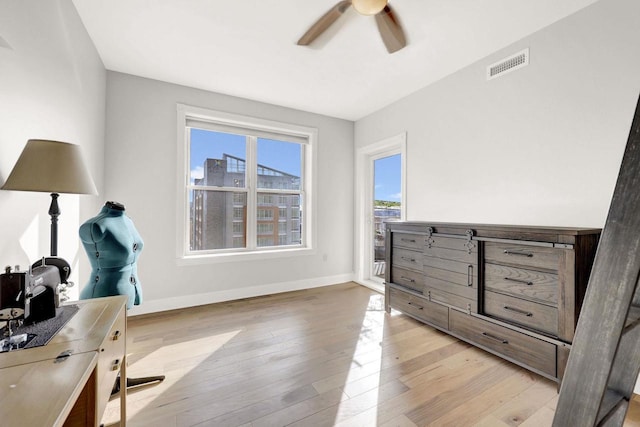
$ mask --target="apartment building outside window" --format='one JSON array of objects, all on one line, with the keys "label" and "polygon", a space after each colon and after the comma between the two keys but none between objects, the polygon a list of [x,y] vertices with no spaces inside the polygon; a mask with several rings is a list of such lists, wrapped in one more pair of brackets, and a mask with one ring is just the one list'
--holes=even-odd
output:
[{"label": "apartment building outside window", "polygon": [[182,195],[184,201],[182,221],[184,247],[179,255],[228,254],[281,250],[310,249],[313,238],[313,187],[312,183],[313,151],[316,131],[313,129],[216,112],[185,106],[178,106],[178,122],[184,121],[182,148],[184,153],[180,169],[186,177]]}]

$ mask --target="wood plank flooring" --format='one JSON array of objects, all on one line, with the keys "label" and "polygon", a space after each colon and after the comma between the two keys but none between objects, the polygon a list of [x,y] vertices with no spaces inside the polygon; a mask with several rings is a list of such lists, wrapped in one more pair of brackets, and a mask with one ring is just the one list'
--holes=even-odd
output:
[{"label": "wood plank flooring", "polygon": [[[165,374],[164,383],[128,392],[128,426],[175,427],[200,426],[385,426],[389,427],[422,426],[547,426],[551,424],[557,399],[555,383],[395,312],[385,314],[383,296],[353,283],[242,300],[131,318],[128,323],[129,377]],[[110,401],[103,421],[106,426],[116,426],[119,415],[118,399]],[[634,401],[625,423],[627,427],[640,426],[640,402]]]}]

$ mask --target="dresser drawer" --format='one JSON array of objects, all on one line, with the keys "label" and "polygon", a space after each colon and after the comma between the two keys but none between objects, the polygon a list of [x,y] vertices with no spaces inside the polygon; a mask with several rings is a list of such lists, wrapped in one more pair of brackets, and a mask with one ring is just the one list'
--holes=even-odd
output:
[{"label": "dresser drawer", "polygon": [[562,249],[529,245],[497,242],[485,242],[485,252],[484,257],[486,262],[497,264],[507,264],[525,268],[542,269],[550,271],[557,271],[558,269],[560,258],[563,254]]},{"label": "dresser drawer", "polygon": [[394,288],[390,288],[390,303],[391,307],[403,312],[425,322],[438,326],[444,329],[448,329],[448,324],[449,310],[447,307],[430,302],[423,298],[409,294]]},{"label": "dresser drawer", "polygon": [[556,376],[556,346],[552,344],[518,332],[466,314],[451,310],[449,322],[450,332],[510,359],[516,361],[554,377]]},{"label": "dresser drawer", "polygon": [[396,267],[395,265],[392,265],[391,270],[391,282],[400,285],[404,286],[418,292],[422,293],[424,286],[424,277],[422,273],[406,269]]},{"label": "dresser drawer", "polygon": [[417,250],[421,251],[424,245],[424,236],[419,234],[415,234],[398,232],[392,232],[392,246],[405,248]]},{"label": "dresser drawer", "polygon": [[422,271],[423,263],[423,257],[421,252],[400,248],[394,247],[392,250],[392,265],[400,267],[408,268],[419,271]]},{"label": "dresser drawer", "polygon": [[515,267],[486,263],[485,266],[485,289],[511,295],[517,297],[544,303],[550,305],[557,306],[558,300],[558,291],[559,283],[557,274],[547,273]]},{"label": "dresser drawer", "polygon": [[484,295],[484,313],[488,315],[556,336],[558,332],[558,313],[557,308],[493,292],[486,291]]}]

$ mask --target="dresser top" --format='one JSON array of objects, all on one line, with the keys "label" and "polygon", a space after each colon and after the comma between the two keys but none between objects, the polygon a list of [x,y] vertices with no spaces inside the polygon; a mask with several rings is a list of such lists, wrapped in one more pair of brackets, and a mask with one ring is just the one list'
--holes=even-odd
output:
[{"label": "dresser top", "polygon": [[575,243],[577,236],[599,236],[602,230],[598,228],[566,227],[532,226],[522,225],[487,224],[431,222],[424,221],[405,221],[401,222],[387,222],[386,227],[391,231],[399,231],[428,234],[430,228],[432,233],[461,235],[465,235],[471,229],[474,238],[492,238],[522,240],[541,241],[555,243]]}]

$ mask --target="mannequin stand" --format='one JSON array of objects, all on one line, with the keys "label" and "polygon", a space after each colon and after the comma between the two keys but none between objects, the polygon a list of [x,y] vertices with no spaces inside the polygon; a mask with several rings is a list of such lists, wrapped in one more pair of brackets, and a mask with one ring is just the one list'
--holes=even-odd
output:
[{"label": "mannequin stand", "polygon": [[[161,382],[165,379],[165,375],[156,376],[133,378],[126,378],[127,390],[136,388]],[[120,377],[118,376],[115,383],[111,393],[112,396],[120,392]]]}]

